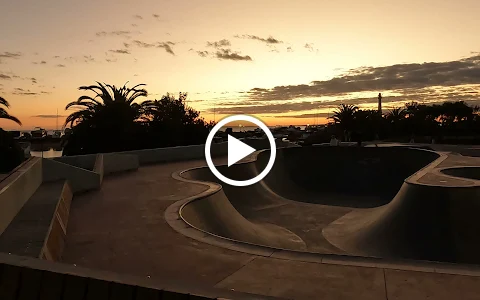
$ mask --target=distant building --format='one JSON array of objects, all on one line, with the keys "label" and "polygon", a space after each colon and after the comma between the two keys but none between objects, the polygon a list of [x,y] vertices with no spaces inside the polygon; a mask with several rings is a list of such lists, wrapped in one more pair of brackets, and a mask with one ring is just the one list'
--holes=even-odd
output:
[{"label": "distant building", "polygon": [[382,96],[380,92],[378,95],[378,112],[381,116],[382,112]]}]

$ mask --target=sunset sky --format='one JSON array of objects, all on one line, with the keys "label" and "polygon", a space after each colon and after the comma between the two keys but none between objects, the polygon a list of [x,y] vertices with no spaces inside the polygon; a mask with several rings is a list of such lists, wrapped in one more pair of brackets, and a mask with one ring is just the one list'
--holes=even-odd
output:
[{"label": "sunset sky", "polygon": [[64,110],[66,104],[82,95],[78,87],[100,81],[116,85],[145,83],[151,100],[167,93],[188,92],[189,105],[199,110],[207,120],[219,119],[229,114],[246,113],[260,117],[269,125],[325,123],[325,119],[339,103],[355,104],[361,107],[375,107],[377,93],[383,92],[385,110],[406,101],[434,102],[452,100],[478,101],[480,93],[480,17],[480,1],[420,0],[389,1],[383,0],[292,1],[274,0],[215,1],[207,0],[72,1],[58,0],[0,0],[0,95],[11,103],[10,113],[24,122],[22,128],[10,121],[0,120],[0,128],[30,130],[37,126],[55,129],[57,108],[61,127],[68,112]]}]

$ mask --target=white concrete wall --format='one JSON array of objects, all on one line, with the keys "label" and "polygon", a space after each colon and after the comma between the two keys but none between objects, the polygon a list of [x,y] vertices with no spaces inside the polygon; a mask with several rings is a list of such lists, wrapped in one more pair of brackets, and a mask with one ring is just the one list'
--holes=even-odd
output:
[{"label": "white concrete wall", "polygon": [[5,178],[0,183],[0,234],[3,232],[13,219],[26,202],[34,193],[41,184],[42,182],[42,159],[37,157],[32,157],[14,170]]},{"label": "white concrete wall", "polygon": [[[181,146],[164,148],[160,148],[136,150],[103,154],[104,174],[109,174],[122,171],[138,169],[139,165],[151,164],[176,161],[199,159],[204,159],[205,147],[204,143],[199,145]],[[84,155],[56,158],[54,160],[89,170],[93,170],[97,155],[91,154],[89,155]],[[211,153],[212,157],[224,156],[228,154],[228,142],[212,143],[211,148]],[[268,139],[249,139],[243,141],[258,150],[270,148]],[[276,142],[276,147],[285,147],[294,146],[296,145],[278,140]]]},{"label": "white concrete wall", "polygon": [[95,164],[96,158],[96,154],[89,154],[87,155],[65,156],[53,158],[53,160],[54,160],[67,164],[75,166],[81,168],[89,170],[93,170]]},{"label": "white concrete wall", "polygon": [[120,172],[132,170],[137,170],[139,167],[139,159],[137,155],[132,155],[113,153],[107,153],[103,155],[103,161],[104,173],[105,175]]},{"label": "white concrete wall", "polygon": [[93,189],[99,189],[101,182],[101,175],[95,172],[87,170],[70,165],[57,161],[51,159],[47,159],[43,158],[43,181],[45,182],[54,181],[62,179],[66,179],[68,180],[73,192],[85,191]]},{"label": "white concrete wall", "polygon": [[[204,158],[204,145],[203,144],[199,145],[183,146],[163,148],[147,149],[119,152],[116,154],[121,154],[138,155],[139,165],[176,161],[198,159]],[[212,156],[219,156],[227,154],[227,143],[220,143],[216,144],[212,144]]]}]

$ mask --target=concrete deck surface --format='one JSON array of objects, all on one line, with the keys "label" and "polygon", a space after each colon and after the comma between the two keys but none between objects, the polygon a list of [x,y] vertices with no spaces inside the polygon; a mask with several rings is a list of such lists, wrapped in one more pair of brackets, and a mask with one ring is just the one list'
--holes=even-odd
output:
[{"label": "concrete deck surface", "polygon": [[367,267],[346,266],[294,261],[246,254],[202,243],[179,234],[168,225],[164,218],[164,210],[176,201],[198,194],[204,190],[205,186],[177,181],[170,176],[173,172],[193,167],[206,165],[204,161],[190,161],[141,167],[138,171],[104,178],[102,189],[75,196],[72,203],[67,239],[63,262],[96,269],[100,269],[158,279],[175,279],[186,284],[190,282],[208,286],[265,295],[297,299],[480,299],[480,277],[442,274]]}]

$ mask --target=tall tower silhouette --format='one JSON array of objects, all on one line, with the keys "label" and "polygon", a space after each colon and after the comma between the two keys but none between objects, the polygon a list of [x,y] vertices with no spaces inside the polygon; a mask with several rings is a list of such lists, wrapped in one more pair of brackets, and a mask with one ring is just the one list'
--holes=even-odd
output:
[{"label": "tall tower silhouette", "polygon": [[378,95],[378,112],[381,116],[382,114],[382,96],[380,92]]}]

